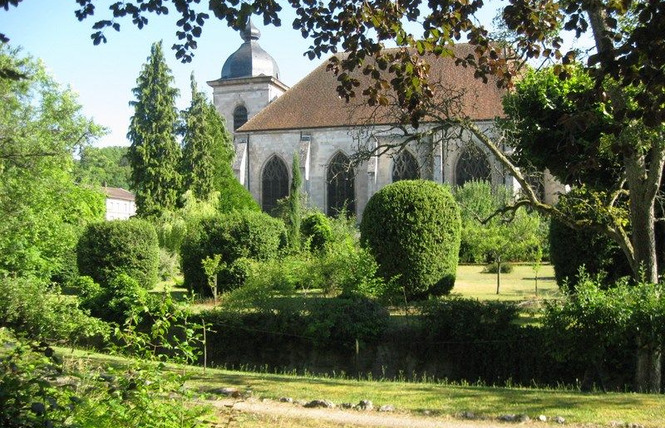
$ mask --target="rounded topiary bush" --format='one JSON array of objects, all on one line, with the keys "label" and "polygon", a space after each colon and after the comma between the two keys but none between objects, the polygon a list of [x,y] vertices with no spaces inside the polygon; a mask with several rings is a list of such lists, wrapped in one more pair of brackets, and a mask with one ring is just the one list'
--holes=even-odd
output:
[{"label": "rounded topiary bush", "polygon": [[[262,212],[243,210],[203,219],[190,229],[181,246],[181,260],[185,286],[189,289],[203,295],[211,295],[201,261],[207,257],[212,257],[217,254],[221,254],[221,260],[227,267],[231,267],[234,261],[242,257],[261,261],[276,257],[286,245],[287,240],[285,227],[282,221]],[[223,272],[218,276],[218,281],[222,280],[226,276]],[[218,288],[224,290],[225,284],[218,282]]]},{"label": "rounded topiary bush", "polygon": [[150,289],[154,287],[158,279],[159,255],[159,248],[157,235],[153,226],[148,221],[137,219],[130,219],[91,224],[86,229],[79,240],[77,247],[77,263],[80,274],[89,276],[103,287],[108,286],[115,277],[123,273],[134,279],[143,287]]},{"label": "rounded topiary bush", "polygon": [[318,251],[324,249],[327,243],[333,239],[333,233],[330,219],[324,214],[318,211],[307,215],[303,219],[300,226],[302,238],[309,242],[309,248]]},{"label": "rounded topiary bush", "polygon": [[454,284],[459,255],[461,226],[459,208],[450,191],[442,185],[427,180],[405,180],[388,185],[372,196],[365,209],[360,227],[361,235],[361,243],[369,249],[379,264],[378,274],[388,280],[399,275],[398,283],[404,287],[408,298],[423,298],[429,295],[441,295],[449,293]]},{"label": "rounded topiary bush", "polygon": [[612,284],[622,277],[631,275],[631,270],[625,256],[619,246],[613,241],[607,237],[589,229],[575,230],[558,221],[552,219],[550,223],[549,237],[550,251],[550,260],[554,268],[556,281],[560,287],[566,284],[574,289],[579,280],[578,276],[581,267],[584,266],[584,271],[593,276],[600,274],[606,275],[604,283]]}]

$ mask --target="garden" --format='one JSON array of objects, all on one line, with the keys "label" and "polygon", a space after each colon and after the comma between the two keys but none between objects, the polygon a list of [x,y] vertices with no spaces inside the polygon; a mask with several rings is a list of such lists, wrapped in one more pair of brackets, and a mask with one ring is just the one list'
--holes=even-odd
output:
[{"label": "garden", "polygon": [[[556,49],[541,52],[563,63],[521,73],[521,81],[504,98],[505,117],[495,121],[504,141],[464,118],[439,117],[425,132],[418,122],[432,115],[421,62],[410,63],[409,48],[380,57],[381,45],[356,43],[360,53],[337,65],[353,69],[368,54],[376,55],[377,64],[409,64],[389,69],[397,76],[365,90],[369,104],[387,104],[376,88],[395,85],[404,128],[414,132],[405,141],[430,141],[434,132],[473,136],[520,185],[520,193],[479,180],[453,187],[425,180],[399,180],[375,192],[359,220],[344,212],[330,218],[310,205],[303,193],[298,156],[294,156],[289,191],[273,213],[265,213],[232,174],[233,143],[219,115],[191,77],[191,105],[179,111],[160,43],[155,43],[137,81],[126,149],[103,150],[90,145],[105,130],[84,116],[73,92],[58,85],[39,62],[2,43],[0,56],[0,310],[0,426],[44,426],[209,426],[236,422],[255,427],[274,422],[264,415],[255,420],[233,413],[233,407],[251,395],[273,400],[333,399],[344,404],[369,399],[396,406],[410,415],[481,419],[526,422],[519,414],[555,421],[562,414],[574,424],[598,423],[619,426],[663,426],[662,351],[665,340],[665,291],[659,277],[663,270],[661,186],[665,152],[662,142],[662,84],[658,83],[662,66],[644,67],[644,30],[663,13],[652,4],[610,5],[607,13],[629,20],[600,19],[617,44],[625,38],[624,50],[593,56],[592,67],[578,65],[526,19],[516,4],[506,7],[504,19],[511,29],[527,37],[516,44],[535,56],[542,54],[531,42],[549,40]],[[123,179],[136,194],[137,216],[126,221],[104,221],[104,198],[100,190],[108,177]],[[426,41],[415,41],[406,33],[390,34],[417,53],[445,54],[439,36],[473,30],[467,6],[450,15],[458,29],[426,31]],[[493,70],[505,80],[515,75],[483,39],[484,31],[473,32],[481,61],[457,58],[464,65],[477,67],[478,78]],[[543,202],[526,172],[547,170],[571,188],[554,203]],[[585,31],[581,10],[598,19],[599,10],[574,2],[567,5],[565,30]],[[361,20],[383,31],[402,27],[396,21],[385,27],[388,14]],[[234,399],[227,409],[212,411],[207,404],[223,393]],[[543,11],[536,21],[560,25],[562,16]],[[300,8],[301,18],[322,19],[319,11]],[[318,39],[313,49],[336,50]],[[343,16],[326,25],[351,25]],[[440,26],[435,12],[424,22]],[[101,162],[118,172],[97,171]],[[309,20],[304,35],[320,24]],[[344,27],[341,38],[357,33]]]}]

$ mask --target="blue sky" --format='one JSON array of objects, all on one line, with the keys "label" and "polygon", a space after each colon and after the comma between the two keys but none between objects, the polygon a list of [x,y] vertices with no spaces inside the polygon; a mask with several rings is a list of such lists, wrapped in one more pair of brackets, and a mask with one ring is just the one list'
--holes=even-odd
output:
[{"label": "blue sky", "polygon": [[[98,19],[105,19],[109,16],[101,7],[93,18],[79,23],[74,14],[77,6],[73,0],[24,0],[17,8],[0,9],[0,31],[9,37],[11,46],[21,46],[24,52],[43,60],[47,68],[59,83],[70,86],[78,95],[86,116],[94,118],[96,122],[107,127],[111,133],[99,141],[96,145],[129,145],[126,135],[132,111],[128,104],[133,98],[131,91],[154,42],[163,40],[166,60],[175,78],[175,85],[180,89],[179,108],[185,108],[190,101],[189,76],[193,71],[200,88],[212,99],[212,91],[205,82],[219,78],[223,63],[242,43],[240,36],[223,22],[213,18],[206,23],[193,62],[186,64],[179,63],[170,47],[178,41],[175,35],[175,14],[149,17],[149,25],[140,31],[128,21],[121,21],[121,32],[106,31],[108,43],[94,46],[90,37],[92,24]],[[292,17],[287,14],[282,17],[282,27],[262,27],[259,17],[253,21],[262,34],[259,44],[277,60],[283,82],[291,87],[323,60],[310,61],[302,55],[309,45],[291,26]]]}]

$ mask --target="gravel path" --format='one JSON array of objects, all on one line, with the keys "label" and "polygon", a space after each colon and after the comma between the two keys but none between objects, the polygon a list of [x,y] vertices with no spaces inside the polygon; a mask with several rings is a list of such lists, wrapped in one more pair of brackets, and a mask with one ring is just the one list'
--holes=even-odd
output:
[{"label": "gravel path", "polygon": [[512,426],[549,426],[540,422],[510,424],[491,421],[475,420],[471,421],[453,420],[441,417],[408,415],[396,413],[381,413],[374,411],[366,411],[319,408],[310,409],[294,404],[271,401],[261,401],[254,399],[250,399],[238,401],[231,399],[211,401],[214,407],[227,410],[232,409],[245,413],[296,419],[309,419],[334,423],[364,427],[409,428],[471,428],[475,427],[488,428],[506,428]]}]

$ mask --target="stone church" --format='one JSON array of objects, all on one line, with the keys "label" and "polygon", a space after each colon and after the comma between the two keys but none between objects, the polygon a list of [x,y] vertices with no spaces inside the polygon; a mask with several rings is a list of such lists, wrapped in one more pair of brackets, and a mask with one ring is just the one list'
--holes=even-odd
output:
[{"label": "stone church", "polygon": [[[250,22],[241,35],[244,42],[225,62],[219,79],[207,82],[213,89],[213,102],[233,132],[236,155],[234,167],[238,179],[251,193],[265,211],[272,211],[279,199],[288,195],[293,155],[299,156],[303,187],[309,203],[330,216],[344,209],[360,218],[368,199],[384,186],[398,180],[421,178],[459,186],[468,180],[481,179],[514,187],[513,180],[473,139],[463,135],[431,136],[425,141],[413,142],[399,149],[404,138],[389,107],[369,107],[360,96],[348,103],[336,93],[337,81],[332,72],[327,72],[325,62],[291,88],[281,82],[277,62],[259,45],[260,33]],[[474,78],[472,69],[455,66],[452,59],[432,58],[430,62],[430,78],[438,82],[447,94],[454,94],[455,103],[442,102],[443,108],[456,108],[457,112],[473,120],[478,126],[491,132],[495,117],[502,115],[501,92],[493,83],[485,84]],[[369,154],[359,163],[350,161],[359,150]],[[458,45],[456,49],[471,51],[468,45]]]}]

